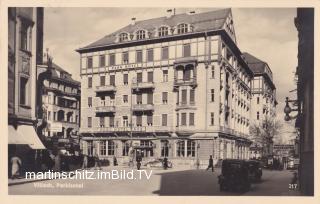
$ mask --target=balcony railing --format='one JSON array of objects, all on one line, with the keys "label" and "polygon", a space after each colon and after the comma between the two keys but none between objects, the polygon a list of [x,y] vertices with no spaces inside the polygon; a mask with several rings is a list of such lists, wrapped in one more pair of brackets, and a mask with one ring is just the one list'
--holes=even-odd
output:
[{"label": "balcony railing", "polygon": [[132,106],[132,110],[135,111],[153,111],[154,109],[154,105],[152,104],[135,104]]},{"label": "balcony railing", "polygon": [[[81,128],[80,132],[87,133],[115,133],[120,132],[129,133],[131,132],[131,128],[129,126],[127,127],[99,127],[85,128]],[[132,131],[133,133],[152,132],[171,132],[173,131],[173,127],[171,126],[134,126],[132,127]]]},{"label": "balcony railing", "polygon": [[111,105],[107,106],[100,106],[96,107],[96,113],[112,113],[116,112],[116,109],[114,105]]},{"label": "balcony railing", "polygon": [[107,85],[103,86],[96,86],[96,90],[95,90],[97,93],[102,92],[115,92],[116,90],[116,89],[115,85]]},{"label": "balcony railing", "polygon": [[185,79],[181,79],[175,78],[174,81],[174,85],[177,86],[188,85],[192,86],[196,86],[197,84],[196,78]]},{"label": "balcony railing", "polygon": [[193,102],[188,103],[184,102],[181,102],[176,104],[177,105],[176,110],[185,109],[196,109],[195,103]]},{"label": "balcony railing", "polygon": [[136,90],[143,89],[154,89],[154,82],[134,82],[136,83],[132,83],[132,89]]}]

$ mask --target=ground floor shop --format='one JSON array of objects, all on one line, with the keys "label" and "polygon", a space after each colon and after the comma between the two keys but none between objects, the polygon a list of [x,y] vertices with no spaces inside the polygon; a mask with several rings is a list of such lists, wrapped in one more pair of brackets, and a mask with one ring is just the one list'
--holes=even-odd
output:
[{"label": "ground floor shop", "polygon": [[109,160],[111,165],[116,157],[118,165],[129,165],[130,159],[135,161],[134,157],[138,154],[142,155],[143,163],[157,159],[167,157],[174,166],[207,166],[210,155],[213,155],[214,163],[217,164],[220,160],[228,158],[243,159],[249,159],[249,149],[251,142],[245,138],[233,136],[219,135],[215,137],[204,137],[200,138],[189,136],[165,137],[156,136],[150,137],[141,137],[135,136],[131,138],[129,137],[118,137],[98,135],[85,135],[80,142],[80,148],[83,154],[91,156],[98,156],[102,160]]}]

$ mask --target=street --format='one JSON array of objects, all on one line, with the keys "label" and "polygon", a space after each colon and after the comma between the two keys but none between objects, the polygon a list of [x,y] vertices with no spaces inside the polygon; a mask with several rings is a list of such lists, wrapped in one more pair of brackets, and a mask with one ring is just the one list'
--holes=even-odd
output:
[{"label": "street", "polygon": [[[264,170],[261,182],[252,184],[250,191],[245,193],[225,192],[220,192],[217,177],[220,173],[218,168],[214,173],[202,169],[200,170],[194,170],[172,169],[168,170],[156,169],[143,169],[142,175],[142,179],[130,180],[121,179],[115,180],[107,179],[93,180],[65,179],[67,180],[60,179],[40,181],[14,185],[9,186],[9,194],[12,195],[173,195],[180,195],[197,196],[195,195],[212,196],[242,195],[249,196],[283,196],[298,195],[297,191],[293,190],[289,190],[289,184],[292,178],[292,172],[287,170],[281,171],[276,171]],[[105,171],[117,170],[120,172],[129,171],[132,169],[121,167],[107,167],[102,170]],[[146,177],[151,173],[150,180]]]}]

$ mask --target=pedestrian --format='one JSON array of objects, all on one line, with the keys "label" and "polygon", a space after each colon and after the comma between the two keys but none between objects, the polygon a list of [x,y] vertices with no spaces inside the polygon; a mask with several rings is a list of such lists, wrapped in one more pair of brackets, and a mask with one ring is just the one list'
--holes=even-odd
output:
[{"label": "pedestrian", "polygon": [[137,167],[138,170],[140,170],[142,158],[140,153],[139,151],[136,157]]},{"label": "pedestrian", "polygon": [[21,159],[16,155],[14,155],[11,159],[11,166],[12,164],[11,168],[12,166],[11,173],[11,178],[14,179],[18,178],[20,175],[20,170],[22,163]]},{"label": "pedestrian", "polygon": [[87,169],[88,165],[88,156],[87,155],[83,155],[82,169]]},{"label": "pedestrian", "polygon": [[101,166],[98,154],[96,152],[94,156],[95,166],[94,165],[95,170],[99,169],[97,170],[101,170]]},{"label": "pedestrian", "polygon": [[117,160],[117,159],[114,155],[113,160],[113,165],[116,166],[118,165]]},{"label": "pedestrian", "polygon": [[166,156],[163,160],[163,167],[166,171],[168,167],[168,160]]},{"label": "pedestrian", "polygon": [[213,160],[212,155],[210,155],[209,162],[209,164],[206,170],[206,171],[210,169],[211,167],[213,173],[214,171]]}]

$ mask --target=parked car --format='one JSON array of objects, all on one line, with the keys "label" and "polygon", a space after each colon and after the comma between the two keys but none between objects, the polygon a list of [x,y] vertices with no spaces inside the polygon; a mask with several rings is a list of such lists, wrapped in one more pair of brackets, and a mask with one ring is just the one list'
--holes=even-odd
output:
[{"label": "parked car", "polygon": [[247,163],[248,163],[249,173],[249,178],[253,181],[260,181],[262,176],[262,170],[260,161],[252,160],[248,160]]},{"label": "parked car", "polygon": [[[159,158],[154,160],[146,162],[144,165],[145,166],[149,167],[153,167],[162,168],[163,166],[163,158]],[[172,166],[172,162],[168,161],[168,168],[172,168],[173,164]]]},{"label": "parked car", "polygon": [[249,167],[247,162],[243,160],[231,159],[227,159],[222,161],[221,175],[218,176],[218,181],[220,185],[220,191],[228,190],[235,191],[245,192],[249,190],[251,185],[249,177]]}]

